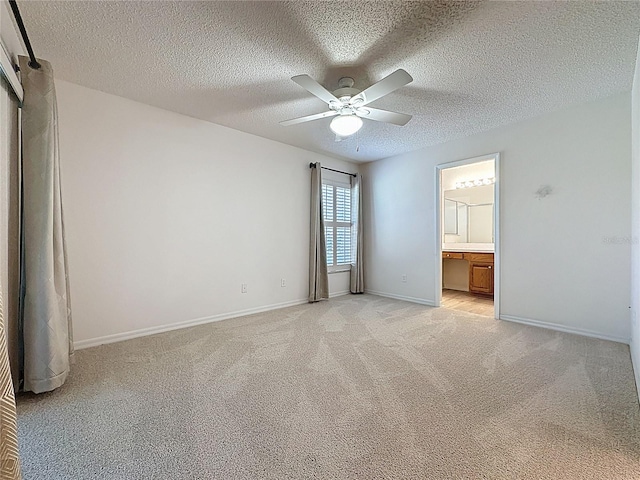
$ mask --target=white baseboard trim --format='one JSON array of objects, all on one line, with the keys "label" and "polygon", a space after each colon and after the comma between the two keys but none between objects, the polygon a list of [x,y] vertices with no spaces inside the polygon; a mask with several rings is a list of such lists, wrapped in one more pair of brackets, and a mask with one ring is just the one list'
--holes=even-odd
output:
[{"label": "white baseboard trim", "polygon": [[416,303],[429,306],[435,306],[435,301],[429,300],[418,298],[400,295],[389,293],[377,291],[373,290],[365,289],[365,293],[379,296],[384,297]]},{"label": "white baseboard trim", "polygon": [[140,329],[74,342],[75,351],[96,346],[118,342],[140,337],[156,334],[224,320],[274,310],[307,303],[307,298],[297,300],[232,312],[205,317],[164,325]]},{"label": "white baseboard trim", "polygon": [[629,345],[630,339],[613,335],[609,335],[585,329],[536,320],[509,315],[500,315],[500,320],[504,320],[527,325],[574,334],[616,342]]},{"label": "white baseboard trim", "polygon": [[631,356],[632,366],[634,373],[637,391],[639,400],[640,400],[640,351],[636,354],[633,353],[637,350],[635,349],[636,341],[632,340],[630,343],[630,352]]},{"label": "white baseboard trim", "polygon": [[333,298],[350,294],[351,293],[350,290],[343,290],[345,291],[341,291],[332,293],[329,294],[329,298]]}]

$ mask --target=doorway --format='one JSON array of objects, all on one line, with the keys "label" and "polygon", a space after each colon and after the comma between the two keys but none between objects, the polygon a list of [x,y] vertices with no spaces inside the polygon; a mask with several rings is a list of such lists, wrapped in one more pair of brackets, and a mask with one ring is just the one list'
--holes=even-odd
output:
[{"label": "doorway", "polygon": [[500,278],[499,237],[499,154],[497,153],[436,166],[436,279],[435,305],[499,319]]}]

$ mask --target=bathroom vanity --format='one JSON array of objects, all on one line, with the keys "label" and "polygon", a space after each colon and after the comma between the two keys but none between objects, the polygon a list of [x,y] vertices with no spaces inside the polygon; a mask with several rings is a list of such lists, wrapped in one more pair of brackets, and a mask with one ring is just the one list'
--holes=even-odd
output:
[{"label": "bathroom vanity", "polygon": [[443,263],[448,260],[464,262],[468,265],[468,291],[474,293],[489,295],[493,295],[494,291],[494,254],[483,252],[463,252],[459,251],[443,250],[442,255]]},{"label": "bathroom vanity", "polygon": [[442,289],[461,291],[488,296],[494,296],[495,214],[495,165],[491,162],[478,162],[480,163],[451,168],[443,171],[441,179],[443,187],[441,200]]}]

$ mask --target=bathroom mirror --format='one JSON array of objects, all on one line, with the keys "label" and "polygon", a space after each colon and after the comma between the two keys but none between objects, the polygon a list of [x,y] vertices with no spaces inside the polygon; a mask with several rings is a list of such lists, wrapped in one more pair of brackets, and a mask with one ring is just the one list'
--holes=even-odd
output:
[{"label": "bathroom mirror", "polygon": [[494,219],[494,185],[485,185],[480,186],[444,191],[444,243],[493,243]]},{"label": "bathroom mirror", "polygon": [[444,234],[458,235],[458,202],[444,198]]}]

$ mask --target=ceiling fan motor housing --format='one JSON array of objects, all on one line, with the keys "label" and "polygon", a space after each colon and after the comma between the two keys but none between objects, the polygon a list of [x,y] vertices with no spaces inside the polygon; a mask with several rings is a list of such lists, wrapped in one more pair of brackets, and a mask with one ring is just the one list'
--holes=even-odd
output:
[{"label": "ceiling fan motor housing", "polygon": [[340,100],[341,102],[346,103],[354,96],[362,91],[353,87],[354,83],[354,79],[350,77],[341,77],[338,82],[338,87],[340,87],[333,92],[334,96]]}]

